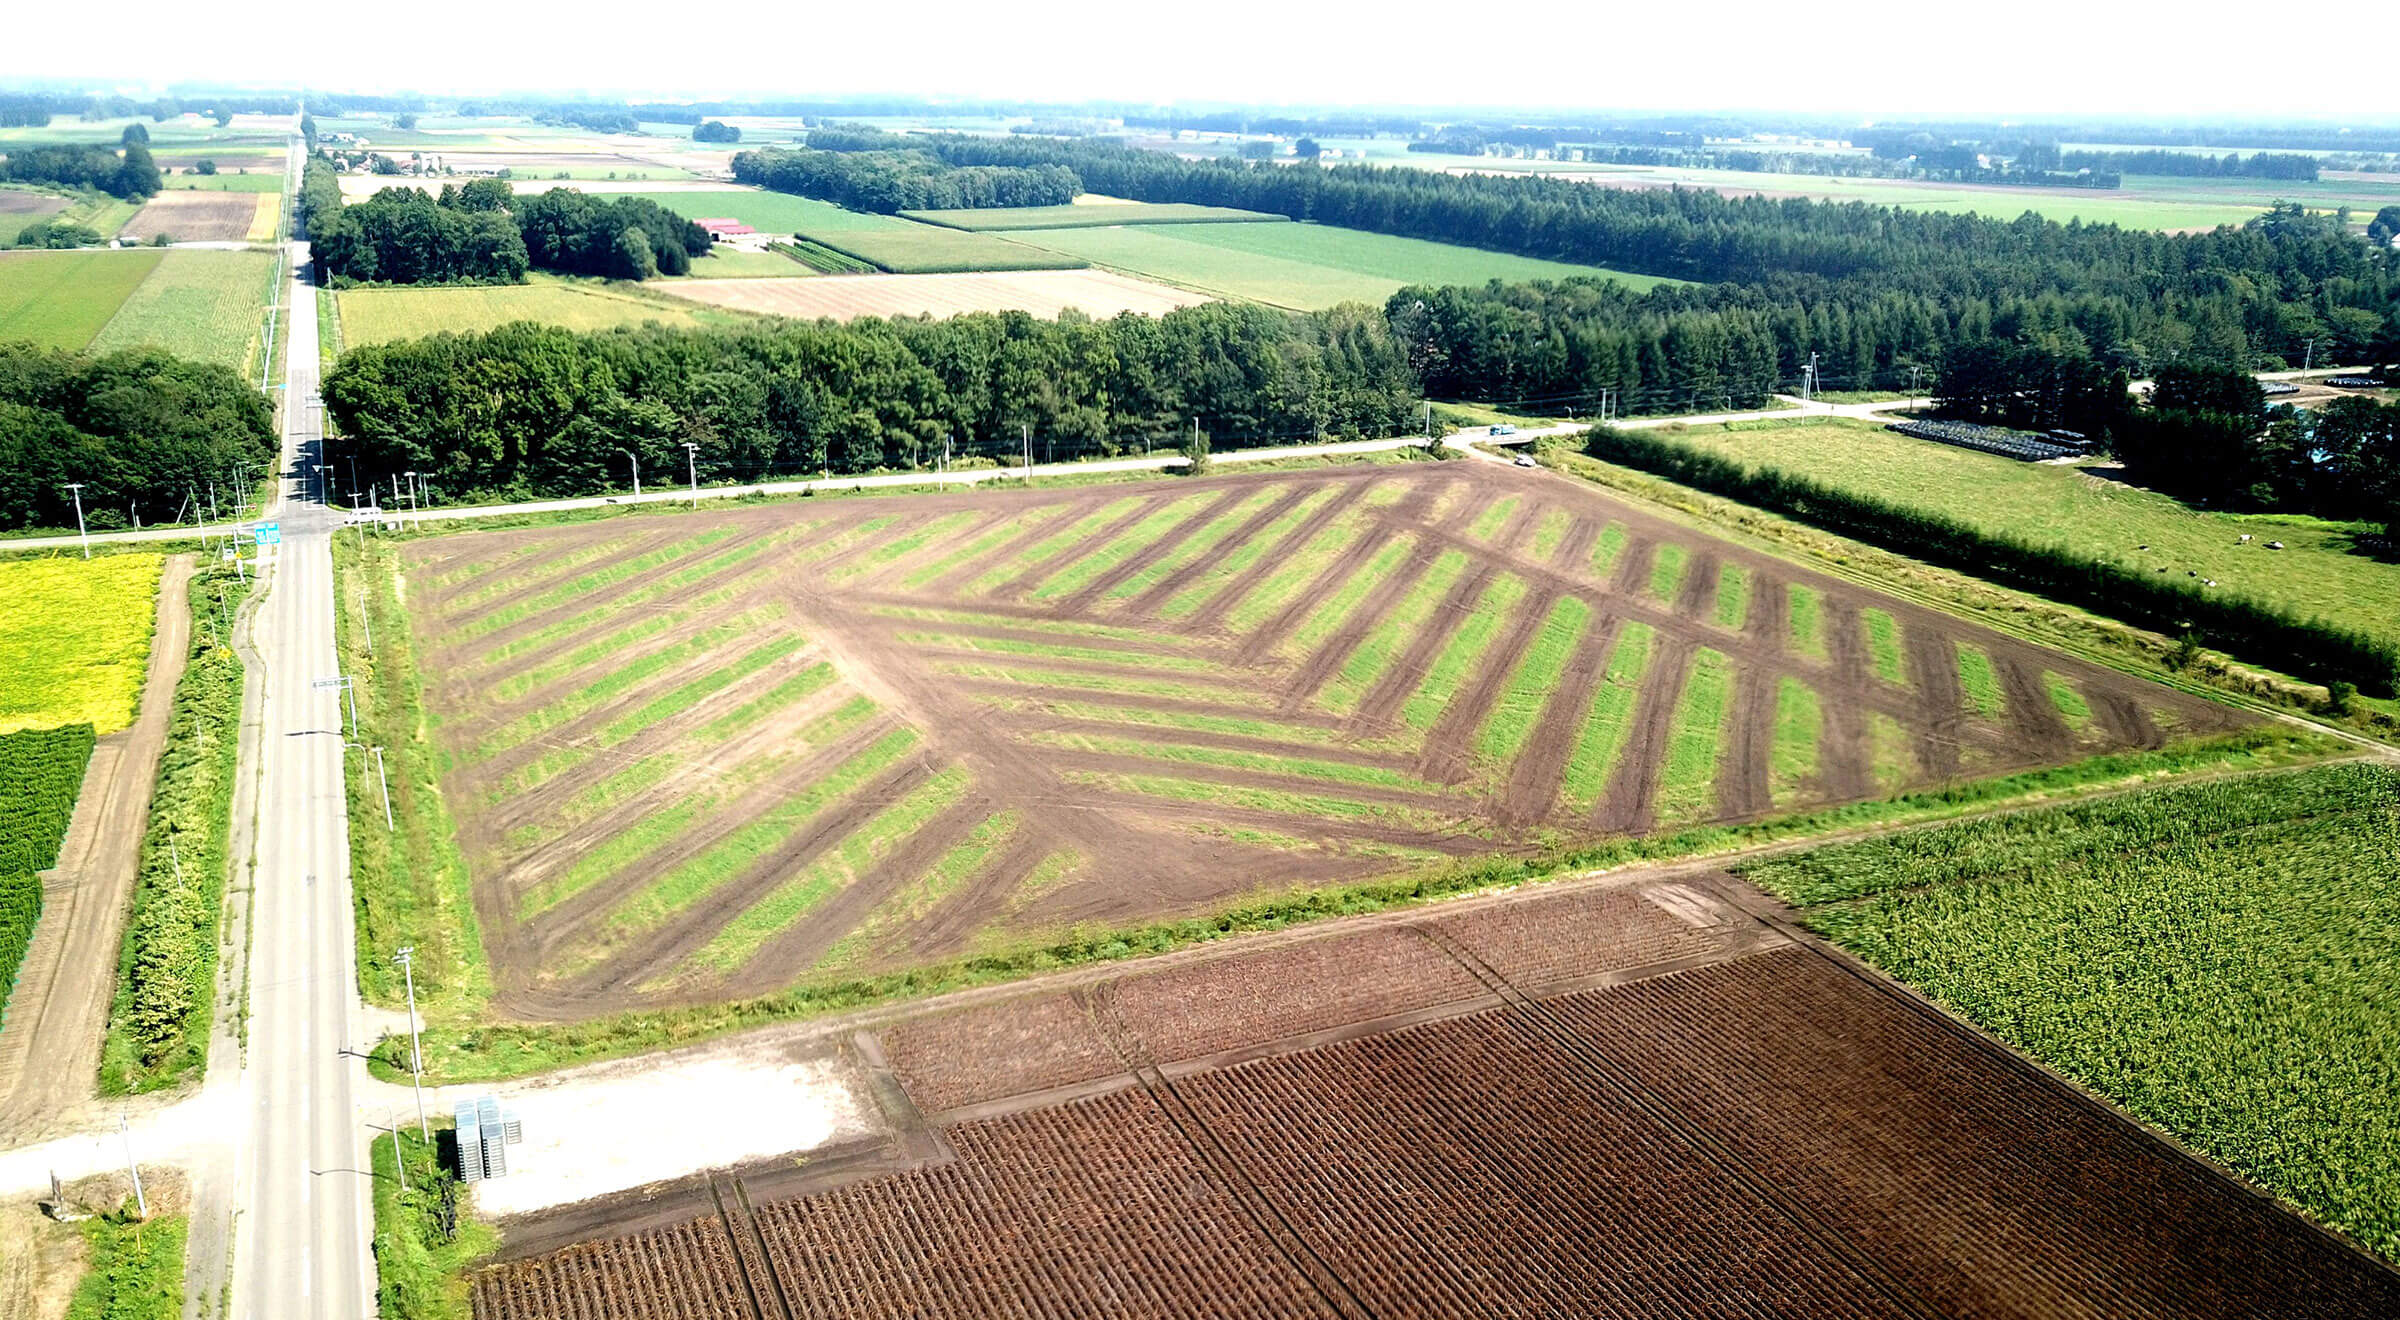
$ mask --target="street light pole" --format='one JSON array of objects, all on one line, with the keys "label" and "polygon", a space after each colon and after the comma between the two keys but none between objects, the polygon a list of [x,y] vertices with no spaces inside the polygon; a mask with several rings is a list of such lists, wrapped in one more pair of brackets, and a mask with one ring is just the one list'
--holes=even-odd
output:
[{"label": "street light pole", "polygon": [[696,462],[696,452],[697,446],[695,442],[683,442],[683,446],[687,451],[687,471],[690,480],[691,496],[695,506],[697,501]]},{"label": "street light pole", "polygon": [[422,1071],[417,1012],[413,992],[413,946],[404,946],[397,950],[395,958],[403,970],[407,988],[412,1045],[411,1063],[421,1135],[421,1139],[430,1142],[429,1130],[425,1116],[422,1092]]},{"label": "street light pole", "polygon": [[67,483],[67,488],[71,491],[77,516],[78,530],[82,545],[83,558],[88,560],[90,556],[88,536],[80,503],[80,491],[83,487],[84,483]]},{"label": "street light pole", "polygon": [[146,1197],[130,1142],[129,1122],[125,1115],[120,1114],[120,1131],[124,1143],[129,1172],[137,1200],[137,1207],[140,1217],[146,1221],[148,1215]]},{"label": "street light pole", "polygon": [[629,450],[624,451],[630,460],[632,468],[633,494],[638,499],[641,494],[641,487],[638,455]]},{"label": "street light pole", "polygon": [[377,745],[373,750],[376,760],[384,810],[387,822],[387,833],[394,830],[392,811],[389,796],[388,783],[382,747]]}]

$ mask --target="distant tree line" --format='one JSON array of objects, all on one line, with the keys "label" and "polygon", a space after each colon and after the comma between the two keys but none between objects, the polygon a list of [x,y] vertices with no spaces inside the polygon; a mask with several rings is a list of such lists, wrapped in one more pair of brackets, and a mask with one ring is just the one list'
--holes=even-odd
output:
[{"label": "distant tree line", "polygon": [[93,189],[127,200],[141,200],[158,193],[164,181],[146,144],[146,133],[136,140],[130,128],[121,152],[96,144],[30,147],[13,150],[0,165],[0,179],[15,182]]},{"label": "distant tree line", "polygon": [[[320,273],[329,283],[472,284],[517,283],[533,268],[630,280],[688,273],[693,258],[707,253],[711,239],[700,227],[649,200],[632,196],[604,198],[561,187],[532,197],[517,197],[506,179],[478,179],[463,185],[445,185],[438,195],[411,188],[386,188],[357,204],[338,204],[338,183],[328,170],[303,182],[302,211]],[[335,206],[324,207],[325,186],[319,179],[330,180]]]},{"label": "distant tree line", "polygon": [[712,119],[695,126],[691,134],[693,141],[713,143],[733,143],[741,141],[742,133],[740,129]]},{"label": "distant tree line", "polygon": [[2383,523],[2389,537],[2400,538],[2400,405],[2386,405],[2366,396],[2345,396],[2308,410],[2270,406],[2257,381],[2248,374],[2174,365],[2159,372],[2137,424],[2120,429],[2114,448],[2130,473],[2145,484],[2215,506],[2306,513],[2329,518]]},{"label": "distant tree line", "polygon": [[1153,317],[1035,319],[1020,313],[924,320],[782,323],[695,332],[650,327],[589,335],[529,324],[352,349],[324,379],[324,397],[363,474],[424,471],[443,492],[523,496],[580,494],[625,481],[631,453],[650,471],[685,471],[688,440],[703,482],[926,466],[944,452],[1014,462],[1029,436],[1036,460],[1185,444],[1195,421],[1221,442],[1270,443],[1396,433],[1414,425],[1416,395],[1406,364],[1379,315],[1362,306],[1300,316],[1248,304],[1214,303]]},{"label": "distant tree line", "polygon": [[276,439],[270,410],[261,394],[234,371],[149,350],[85,357],[19,343],[0,343],[0,529],[74,526],[75,514],[69,483],[79,483],[86,524],[96,530],[170,521],[191,490],[260,476],[260,466],[273,461]]},{"label": "distant tree line", "polygon": [[901,211],[1062,205],[1071,202],[1084,188],[1073,170],[1058,164],[1019,166],[954,166],[924,152],[909,150],[814,149],[814,142],[826,129],[811,132],[812,150],[747,150],[736,154],[731,165],[736,181],[836,203],[856,210],[885,214]]},{"label": "distant tree line", "polygon": [[2066,170],[2088,169],[2098,172],[2204,178],[2249,178],[2313,182],[2319,180],[2319,161],[2311,155],[2282,153],[2228,153],[2221,156],[2166,150],[2138,151],[2073,151],[2062,154],[2061,165]]}]

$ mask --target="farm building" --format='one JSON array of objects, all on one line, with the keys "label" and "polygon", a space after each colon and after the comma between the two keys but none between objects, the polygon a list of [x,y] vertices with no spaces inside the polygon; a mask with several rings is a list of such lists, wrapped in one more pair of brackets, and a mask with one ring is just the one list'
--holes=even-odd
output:
[{"label": "farm building", "polygon": [[758,231],[753,227],[731,218],[696,218],[693,222],[709,233],[712,239],[727,239],[755,235]]}]

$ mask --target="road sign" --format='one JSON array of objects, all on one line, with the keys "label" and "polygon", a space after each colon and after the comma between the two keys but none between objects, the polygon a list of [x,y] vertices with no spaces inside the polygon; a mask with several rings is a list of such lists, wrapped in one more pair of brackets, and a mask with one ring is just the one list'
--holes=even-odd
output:
[{"label": "road sign", "polygon": [[280,523],[262,523],[252,529],[254,544],[262,546],[280,544]]},{"label": "road sign", "polygon": [[317,689],[338,688],[346,687],[349,682],[348,676],[337,676],[312,681],[312,687]]}]

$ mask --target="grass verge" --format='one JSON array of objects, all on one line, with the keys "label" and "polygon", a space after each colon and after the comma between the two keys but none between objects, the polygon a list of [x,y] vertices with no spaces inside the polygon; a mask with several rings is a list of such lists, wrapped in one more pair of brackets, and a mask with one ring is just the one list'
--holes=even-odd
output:
[{"label": "grass verge", "polygon": [[88,1253],[88,1269],[69,1301],[64,1320],[175,1320],[182,1312],[184,1262],[188,1223],[183,1216],[163,1216],[144,1221],[117,1214],[88,1219],[81,1226]]},{"label": "grass verge", "polygon": [[[378,1313],[385,1320],[471,1320],[472,1312],[464,1273],[467,1266],[498,1249],[498,1231],[471,1218],[466,1189],[448,1169],[437,1167],[437,1149],[403,1127],[398,1134],[378,1136],[371,1145],[375,1231],[373,1244],[378,1286]],[[398,1159],[407,1159],[409,1191],[400,1191]]]}]

